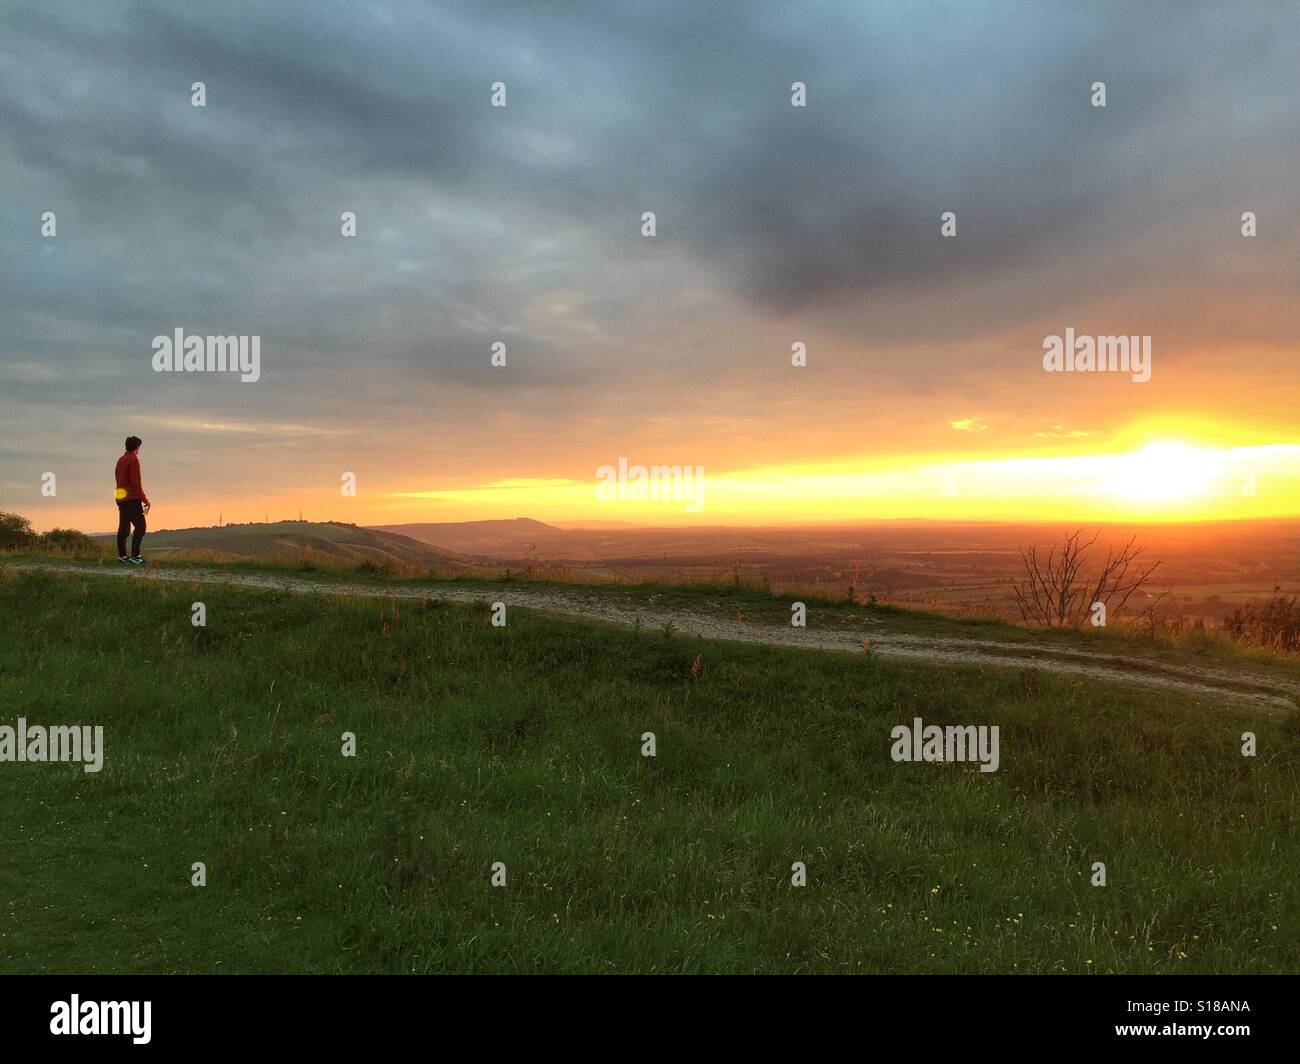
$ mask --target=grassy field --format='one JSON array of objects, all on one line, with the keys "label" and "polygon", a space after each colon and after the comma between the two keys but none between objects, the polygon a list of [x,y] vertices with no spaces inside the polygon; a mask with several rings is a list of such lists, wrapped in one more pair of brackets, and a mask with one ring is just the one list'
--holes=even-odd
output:
[{"label": "grassy field", "polygon": [[[103,724],[105,768],[89,775],[76,765],[0,764],[0,972],[118,972],[1275,972],[1300,970],[1300,720],[1016,669],[939,668],[847,655],[712,643],[511,611],[506,628],[493,628],[485,605],[410,604],[0,570],[0,724]],[[1001,769],[891,762],[889,729],[918,716],[928,723],[1000,725]],[[1259,756],[1240,756],[1242,731],[1258,734]],[[807,862],[808,886],[789,885],[793,861]],[[1108,886],[1089,885],[1092,862],[1106,862]],[[357,757],[340,756],[342,732],[356,733]],[[644,731],[656,733],[658,757],[640,756]],[[208,886],[190,886],[194,861],[207,864]],[[207,627],[190,625],[194,600],[206,603]],[[495,861],[508,866],[506,887],[488,884]]]},{"label": "grassy field", "polygon": [[[151,562],[152,568],[171,571],[204,570],[332,586],[344,586],[380,593],[390,588],[421,589],[433,595],[450,590],[478,592],[490,601],[499,589],[530,589],[600,595],[603,600],[632,611],[642,608],[664,611],[683,610],[705,617],[734,618],[738,612],[750,623],[788,625],[792,601],[806,601],[819,626],[857,631],[867,622],[897,635],[1015,643],[1026,651],[1060,649],[1083,650],[1121,656],[1136,654],[1161,664],[1237,668],[1265,677],[1300,685],[1300,655],[1279,655],[1270,649],[1239,642],[1216,630],[1194,630],[1175,633],[1160,629],[1149,639],[1144,625],[1122,619],[1106,628],[1028,628],[991,617],[950,615],[887,604],[849,603],[844,595],[824,596],[813,593],[776,593],[760,583],[722,579],[689,584],[568,582],[522,576],[404,574],[363,565],[279,560],[262,557],[223,561],[195,557]],[[0,551],[0,565],[7,561],[114,570],[121,568],[114,555],[101,553]]]}]

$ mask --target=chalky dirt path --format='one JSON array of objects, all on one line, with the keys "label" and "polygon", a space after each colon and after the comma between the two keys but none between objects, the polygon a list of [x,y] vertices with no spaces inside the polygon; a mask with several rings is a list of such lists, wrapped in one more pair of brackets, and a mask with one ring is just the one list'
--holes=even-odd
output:
[{"label": "chalky dirt path", "polygon": [[1279,711],[1297,708],[1300,684],[1238,671],[1160,662],[1153,658],[1112,655],[1070,648],[890,632],[882,622],[864,617],[859,625],[818,630],[813,611],[807,628],[727,618],[724,613],[666,607],[623,599],[615,589],[529,589],[445,586],[377,588],[284,576],[227,572],[218,569],[92,568],[41,562],[10,562],[7,568],[52,571],[68,577],[92,577],[238,586],[251,589],[364,598],[429,599],[462,603],[500,601],[505,605],[646,629],[662,629],[668,622],[681,635],[737,642],[846,652],[863,654],[865,640],[872,655],[940,664],[1027,668],[1127,685],[1176,692],[1232,706]]}]

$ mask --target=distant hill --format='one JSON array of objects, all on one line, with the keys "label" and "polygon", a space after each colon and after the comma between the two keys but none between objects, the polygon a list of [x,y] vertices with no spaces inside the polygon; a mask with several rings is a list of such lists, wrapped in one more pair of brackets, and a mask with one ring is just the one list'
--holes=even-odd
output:
[{"label": "distant hill", "polygon": [[[473,564],[463,564],[451,554],[404,535],[335,522],[282,521],[271,523],[254,523],[149,532],[145,541],[145,555],[160,557],[207,554],[214,560],[263,559],[313,560],[325,564],[355,565],[365,562],[448,572],[474,571]],[[114,536],[94,536],[98,541],[112,544]]]},{"label": "distant hill", "polygon": [[372,526],[370,530],[385,534],[395,534],[449,551],[472,555],[521,558],[533,554],[544,556],[566,553],[558,549],[567,545],[570,536],[563,530],[530,518],[517,518],[449,523],[424,523]]}]

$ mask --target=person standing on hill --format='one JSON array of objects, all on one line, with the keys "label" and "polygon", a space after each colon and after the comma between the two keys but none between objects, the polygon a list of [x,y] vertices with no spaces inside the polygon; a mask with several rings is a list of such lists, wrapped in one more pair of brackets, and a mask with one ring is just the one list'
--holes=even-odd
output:
[{"label": "person standing on hill", "polygon": [[[117,461],[115,470],[116,488],[115,496],[119,514],[117,541],[120,563],[142,565],[146,562],[140,554],[141,543],[146,530],[145,514],[149,506],[149,499],[142,489],[139,455],[142,442],[138,437],[130,436],[125,440],[125,452]],[[126,536],[133,528],[131,556],[126,554]]]}]

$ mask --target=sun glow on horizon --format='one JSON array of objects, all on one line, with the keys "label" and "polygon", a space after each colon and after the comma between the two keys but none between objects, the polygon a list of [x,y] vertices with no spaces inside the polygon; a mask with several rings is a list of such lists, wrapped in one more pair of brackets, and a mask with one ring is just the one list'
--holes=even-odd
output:
[{"label": "sun glow on horizon", "polygon": [[1124,499],[1169,501],[1204,497],[1210,489],[1214,478],[1220,474],[1225,461],[1223,453],[1191,447],[1175,441],[1149,444],[1130,456],[1105,484],[1106,492]]},{"label": "sun glow on horizon", "polygon": [[[1033,454],[982,452],[876,455],[738,469],[706,467],[697,506],[681,497],[648,501],[599,497],[596,464],[586,478],[570,468],[565,475],[511,476],[476,481],[467,473],[437,489],[406,490],[419,473],[394,469],[356,500],[323,499],[317,485],[242,496],[204,492],[194,499],[156,486],[163,503],[157,528],[207,527],[222,513],[228,523],[291,517],[301,511],[310,520],[339,520],[364,525],[530,518],[549,523],[594,522],[647,526],[799,526],[921,519],[947,523],[990,522],[1180,523],[1300,517],[1300,443],[1263,442],[1256,431],[1210,433],[1187,418],[1182,432],[1170,424],[1130,431],[1114,449],[1072,453],[1063,446]],[[40,527],[79,527],[96,533],[108,531],[101,506],[53,505],[32,522]],[[681,456],[669,453],[662,465]]]},{"label": "sun glow on horizon", "polygon": [[[673,500],[598,502],[594,480],[512,478],[469,487],[392,494],[397,505],[473,512],[476,517],[528,514],[543,520],[605,519],[672,524],[757,524],[917,518],[968,520],[1200,521],[1300,515],[1300,444],[1213,447],[1163,437],[1122,452],[1063,455],[970,458],[894,457],[704,473],[703,505],[694,513]],[[447,515],[438,520],[474,519]]]}]

